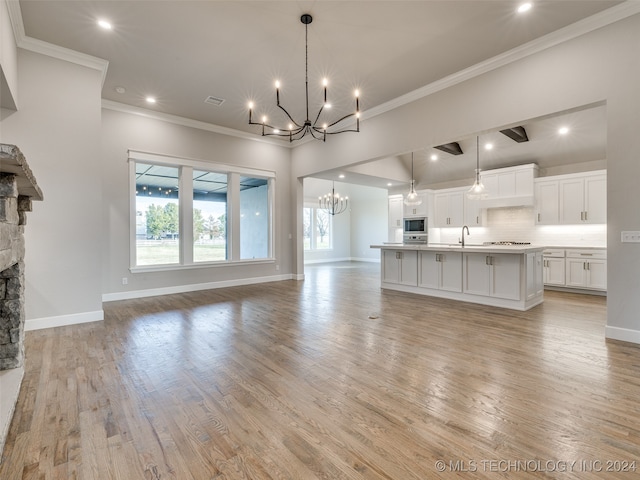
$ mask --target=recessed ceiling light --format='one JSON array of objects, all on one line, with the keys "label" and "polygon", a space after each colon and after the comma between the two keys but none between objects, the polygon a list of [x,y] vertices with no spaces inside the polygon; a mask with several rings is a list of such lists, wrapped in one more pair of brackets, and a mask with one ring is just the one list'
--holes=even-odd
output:
[{"label": "recessed ceiling light", "polygon": [[112,27],[111,23],[103,19],[99,19],[97,22],[98,25],[102,28],[106,30],[112,30],[113,27]]},{"label": "recessed ceiling light", "polygon": [[569,128],[565,126],[562,126],[558,131],[559,134],[561,135],[565,135],[569,132]]},{"label": "recessed ceiling light", "polygon": [[340,174],[339,177],[341,179],[345,178],[345,175],[344,174]]},{"label": "recessed ceiling light", "polygon": [[438,155],[436,154],[432,154],[430,158],[433,161],[437,161],[438,159]]},{"label": "recessed ceiling light", "polygon": [[485,149],[488,150],[492,150],[494,146],[493,145],[492,143],[489,143],[485,144]]},{"label": "recessed ceiling light", "polygon": [[521,4],[520,4],[517,10],[518,13],[524,13],[528,11],[532,8],[532,3],[530,2],[526,2]]},{"label": "recessed ceiling light", "polygon": [[152,103],[152,104],[156,103],[156,99],[154,97],[150,97],[150,96],[146,98],[147,103]]},{"label": "recessed ceiling light", "polygon": [[392,185],[392,183],[387,183],[387,186],[391,187]]}]

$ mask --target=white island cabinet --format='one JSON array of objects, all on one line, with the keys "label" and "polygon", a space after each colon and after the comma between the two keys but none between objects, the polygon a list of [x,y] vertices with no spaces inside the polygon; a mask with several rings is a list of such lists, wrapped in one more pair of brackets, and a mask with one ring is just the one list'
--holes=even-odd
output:
[{"label": "white island cabinet", "polygon": [[527,246],[475,246],[387,244],[370,246],[381,249],[381,262],[382,266],[381,287],[387,289],[519,310],[527,310],[543,302],[543,247]]},{"label": "white island cabinet", "polygon": [[464,284],[463,291],[468,294],[515,300],[521,300],[520,282],[521,256],[519,255],[496,253],[464,253]]}]

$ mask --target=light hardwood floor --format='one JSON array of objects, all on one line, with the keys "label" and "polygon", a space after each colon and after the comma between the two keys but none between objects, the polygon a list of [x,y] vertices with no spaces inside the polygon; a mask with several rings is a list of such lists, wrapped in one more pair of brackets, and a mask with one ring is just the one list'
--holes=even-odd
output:
[{"label": "light hardwood floor", "polygon": [[639,478],[640,463],[640,347],[604,339],[606,298],[546,291],[544,304],[526,313],[380,290],[378,264],[343,263],[308,267],[305,282],[288,281],[110,303],[105,304],[105,322],[28,332],[26,373],[0,468],[1,480],[28,479],[316,479],[557,478]]}]

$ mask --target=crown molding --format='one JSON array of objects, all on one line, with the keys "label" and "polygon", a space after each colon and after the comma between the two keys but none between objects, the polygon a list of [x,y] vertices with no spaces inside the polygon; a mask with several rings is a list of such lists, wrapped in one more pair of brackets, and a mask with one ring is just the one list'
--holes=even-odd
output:
[{"label": "crown molding", "polygon": [[101,72],[101,86],[105,82],[109,61],[79,52],[26,36],[20,6],[18,0],[7,0],[7,4],[10,21],[13,29],[16,44],[19,48],[48,56],[93,69]]},{"label": "crown molding", "polygon": [[240,138],[278,146],[286,148],[294,148],[291,144],[245,132],[201,121],[175,115],[154,111],[109,100],[102,99],[102,108],[166,122],[188,127]]},{"label": "crown molding", "polygon": [[361,120],[371,118],[471,79],[550,48],[634,15],[640,13],[640,0],[628,0],[622,3],[560,29],[503,53],[455,73],[382,104],[361,113]]}]

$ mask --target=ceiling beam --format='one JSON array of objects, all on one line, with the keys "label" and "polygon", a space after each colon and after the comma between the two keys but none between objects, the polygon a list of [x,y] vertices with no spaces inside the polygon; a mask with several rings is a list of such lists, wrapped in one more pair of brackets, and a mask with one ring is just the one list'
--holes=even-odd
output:
[{"label": "ceiling beam", "polygon": [[518,126],[508,129],[500,130],[500,132],[518,143],[528,142],[529,139],[525,130],[523,126]]},{"label": "ceiling beam", "polygon": [[463,152],[458,142],[452,142],[447,144],[436,146],[434,148],[445,152],[454,155],[459,155],[463,154]]}]

